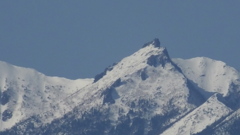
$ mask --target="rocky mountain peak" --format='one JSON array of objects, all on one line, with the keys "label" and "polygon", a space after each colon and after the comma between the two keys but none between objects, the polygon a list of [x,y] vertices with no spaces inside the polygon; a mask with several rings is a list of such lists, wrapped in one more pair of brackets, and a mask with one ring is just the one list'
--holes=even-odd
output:
[{"label": "rocky mountain peak", "polygon": [[155,38],[155,39],[145,44],[144,44],[142,48],[147,47],[145,46],[153,45],[155,47],[160,47],[160,42],[158,38]]}]

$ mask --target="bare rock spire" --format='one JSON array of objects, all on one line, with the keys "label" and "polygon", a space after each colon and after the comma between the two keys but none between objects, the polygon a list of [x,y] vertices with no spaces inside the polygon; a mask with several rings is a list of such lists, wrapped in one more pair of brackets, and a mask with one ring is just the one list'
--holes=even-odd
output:
[{"label": "bare rock spire", "polygon": [[155,38],[154,40],[143,45],[143,48],[150,45],[154,45],[154,47],[160,47],[160,42],[158,38]]}]

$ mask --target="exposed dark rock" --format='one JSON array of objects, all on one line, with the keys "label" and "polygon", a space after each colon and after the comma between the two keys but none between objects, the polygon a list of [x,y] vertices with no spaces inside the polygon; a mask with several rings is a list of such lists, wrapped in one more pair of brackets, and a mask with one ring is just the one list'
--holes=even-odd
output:
[{"label": "exposed dark rock", "polygon": [[103,104],[108,103],[112,104],[116,102],[115,101],[113,97],[112,98],[112,93],[116,90],[113,88],[109,88],[105,90],[102,94],[104,96],[103,99]]},{"label": "exposed dark rock", "polygon": [[142,71],[140,75],[141,75],[141,79],[144,80],[145,80],[149,77],[146,72],[147,71]]},{"label": "exposed dark rock", "polygon": [[234,110],[236,110],[240,108],[240,86],[236,84],[232,83],[230,85],[229,93],[231,93],[227,96],[225,98],[227,102],[224,103],[229,107]]},{"label": "exposed dark rock", "polygon": [[171,62],[172,63],[171,59],[170,58],[166,49],[164,49],[162,54],[160,55],[154,55],[150,56],[147,60],[147,63],[148,65],[156,67],[160,65],[165,66],[166,63]]},{"label": "exposed dark rock", "polygon": [[0,102],[3,106],[4,105],[9,102],[11,95],[11,90],[9,89],[5,91],[0,94]]},{"label": "exposed dark rock", "polygon": [[2,119],[3,121],[7,121],[8,119],[12,118],[12,111],[8,110],[5,110],[2,114]]},{"label": "exposed dark rock", "polygon": [[115,103],[115,99],[119,97],[119,96],[116,90],[114,89],[117,87],[121,85],[122,83],[120,78],[118,79],[113,83],[111,87],[105,90],[102,94],[102,96],[104,96],[103,100],[103,104],[108,103],[112,104]]},{"label": "exposed dark rock", "polygon": [[158,38],[155,38],[154,40],[145,44],[144,44],[142,48],[143,48],[150,45],[154,45],[156,47],[160,47],[160,42]]},{"label": "exposed dark rock", "polygon": [[94,82],[96,82],[106,75],[107,72],[112,70],[113,68],[117,63],[112,64],[114,65],[108,67],[101,73],[96,75],[94,79]]}]

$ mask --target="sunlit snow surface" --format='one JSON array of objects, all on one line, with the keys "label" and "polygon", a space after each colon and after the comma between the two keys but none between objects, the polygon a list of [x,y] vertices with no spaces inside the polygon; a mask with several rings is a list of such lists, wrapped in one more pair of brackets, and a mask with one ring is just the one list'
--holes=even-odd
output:
[{"label": "sunlit snow surface", "polygon": [[[222,62],[203,57],[194,58],[185,60],[181,59],[171,59],[168,55],[166,48],[157,46],[155,41],[145,46],[133,54],[123,59],[109,68],[96,79],[84,79],[72,80],[56,77],[49,77],[31,69],[17,67],[0,61],[0,86],[2,94],[1,109],[2,118],[1,125],[1,131],[10,128],[20,121],[24,122],[24,120],[33,116],[38,116],[39,121],[34,128],[37,128],[50,123],[57,119],[62,122],[55,128],[61,128],[61,124],[71,124],[72,118],[81,120],[86,112],[91,112],[93,108],[106,116],[114,130],[122,122],[122,118],[129,118],[129,125],[133,124],[136,117],[144,120],[143,135],[151,134],[176,135],[188,135],[197,133],[202,131],[216,122],[224,118],[232,118],[234,113],[240,106],[239,100],[240,84],[238,71]],[[152,127],[153,124],[160,125],[159,130],[155,127]],[[154,118],[159,118],[162,122],[154,121]],[[63,116],[71,120],[65,122]],[[58,130],[60,135],[65,130]],[[24,133],[25,127],[20,125]]]},{"label": "sunlit snow surface", "polygon": [[230,113],[232,111],[231,109],[227,107],[217,99],[217,95],[215,95],[211,97],[203,104],[187,115],[177,122],[163,133],[161,134],[164,135],[176,135],[177,132],[177,135],[188,135],[200,132],[208,126],[212,124],[216,121]]},{"label": "sunlit snow surface", "polygon": [[233,68],[228,66],[224,63],[220,61],[213,60],[205,57],[196,57],[198,58],[186,59],[188,60],[178,59],[173,59],[174,62],[181,68],[183,72],[186,76],[188,78],[198,85],[198,87],[199,87],[209,92],[215,92],[223,94],[225,96],[228,94],[230,85],[234,82],[239,79],[239,72],[237,71]]},{"label": "sunlit snow surface", "polygon": [[5,115],[1,115],[1,123],[0,129],[3,130],[11,127],[18,122],[27,118],[33,115],[35,115],[52,110],[54,107],[53,105],[57,103],[76,91],[87,85],[92,83],[94,79],[85,79],[71,80],[63,78],[57,77],[50,77],[36,71],[32,69],[27,68],[23,68],[11,65],[4,62],[0,62],[0,86],[2,98],[1,107],[1,114],[5,111],[11,112],[11,118],[4,120],[2,120]]}]

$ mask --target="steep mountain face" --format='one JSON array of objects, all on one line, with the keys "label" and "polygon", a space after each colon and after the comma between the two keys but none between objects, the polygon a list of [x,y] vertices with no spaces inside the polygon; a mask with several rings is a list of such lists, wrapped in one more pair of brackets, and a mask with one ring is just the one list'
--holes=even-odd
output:
[{"label": "steep mountain face", "polygon": [[[239,72],[220,61],[215,61],[208,58],[196,58],[187,60],[179,59],[171,59],[165,47],[161,47],[158,39],[154,39],[153,41],[146,44],[141,49],[117,63],[107,68],[93,79],[68,80],[63,78],[52,77],[48,77],[32,70],[24,72],[22,68],[12,66],[20,70],[15,73],[9,68],[9,73],[3,70],[1,89],[1,109],[3,127],[1,134],[59,134],[72,135],[76,134],[97,135],[120,135],[124,134],[129,135],[172,135],[203,134],[218,133],[225,129],[237,123],[238,117],[240,83],[239,78]],[[12,84],[6,85],[5,78],[9,78],[13,82],[15,81],[16,86]],[[25,107],[24,104],[31,104],[29,108]],[[25,84],[18,80],[24,80]],[[20,112],[24,115],[19,117]],[[6,92],[10,88],[11,92]],[[27,95],[26,100],[24,95]],[[22,88],[19,86],[26,86]]]}]

